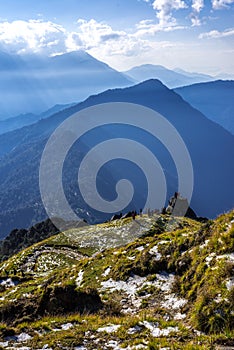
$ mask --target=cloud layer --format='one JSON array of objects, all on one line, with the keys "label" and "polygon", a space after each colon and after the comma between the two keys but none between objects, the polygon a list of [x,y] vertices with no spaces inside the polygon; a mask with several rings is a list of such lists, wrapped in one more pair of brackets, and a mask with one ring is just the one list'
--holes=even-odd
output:
[{"label": "cloud layer", "polygon": [[54,52],[56,47],[60,47],[63,51],[65,48],[64,44],[66,36],[66,30],[62,26],[49,21],[32,20],[26,21],[20,20],[9,22],[5,21],[0,23],[0,44],[2,48],[8,51],[19,53],[32,52],[38,52],[42,50],[50,53]]},{"label": "cloud layer", "polygon": [[[0,50],[21,54],[36,52],[54,55],[77,50],[85,50],[95,57],[116,67],[123,66],[128,67],[137,64],[157,61],[161,64],[176,65],[175,60],[182,61],[186,64],[194,58],[194,62],[200,63],[200,54],[209,51],[209,57],[214,57],[213,52],[219,48],[213,43],[218,38],[220,42],[231,41],[226,39],[234,35],[234,28],[218,29],[215,25],[216,21],[210,22],[208,27],[203,24],[210,19],[206,11],[208,3],[203,0],[151,0],[141,0],[147,2],[155,15],[154,19],[143,19],[130,28],[122,30],[112,28],[110,24],[92,19],[78,19],[72,30],[69,30],[60,24],[41,19],[25,21],[21,20],[0,22]],[[210,0],[209,9],[218,14],[221,8],[228,11],[234,0]],[[219,50],[220,54],[217,62],[225,59],[231,68],[230,55],[225,46],[221,45]],[[185,33],[194,34],[191,44],[182,39]],[[207,57],[207,66],[210,66],[210,59]],[[194,27],[200,26],[200,28],[190,29]],[[176,31],[180,33],[176,37]]]}]

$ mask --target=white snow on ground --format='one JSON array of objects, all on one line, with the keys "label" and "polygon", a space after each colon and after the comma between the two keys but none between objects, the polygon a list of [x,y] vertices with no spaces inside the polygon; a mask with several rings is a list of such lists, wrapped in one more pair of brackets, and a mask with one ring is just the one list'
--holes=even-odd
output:
[{"label": "white snow on ground", "polygon": [[208,239],[206,240],[205,240],[204,244],[200,245],[199,248],[200,250],[207,246],[210,240]]},{"label": "white snow on ground", "polygon": [[110,325],[108,326],[99,328],[98,330],[97,328],[97,332],[103,332],[112,333],[117,331],[121,326],[122,325]]},{"label": "white snow on ground", "polygon": [[234,253],[229,253],[231,254],[226,254],[217,256],[216,258],[219,259],[226,259],[232,262],[234,262]]},{"label": "white snow on ground", "polygon": [[110,340],[110,341],[106,343],[106,346],[115,350],[118,350],[122,348],[119,348],[118,343],[118,342],[114,340]]},{"label": "white snow on ground", "polygon": [[137,247],[136,250],[140,252],[144,250],[145,249],[144,246],[139,246],[141,247]]},{"label": "white snow on ground", "polygon": [[178,327],[169,327],[162,329],[161,330],[158,326],[158,323],[154,323],[146,321],[143,321],[141,324],[145,326],[148,330],[150,330],[152,336],[154,337],[167,336],[171,333],[173,332],[177,332],[179,331]]},{"label": "white snow on ground", "polygon": [[146,281],[146,277],[142,277],[135,275],[134,276],[129,278],[126,282],[124,281],[115,281],[112,279],[110,279],[106,281],[101,282],[102,287],[101,289],[103,290],[108,289],[112,292],[117,290],[118,291],[123,291],[132,296],[136,294],[137,290],[145,284],[146,285],[153,285],[157,287],[163,291],[170,291],[172,284],[174,280],[174,275],[172,274],[163,273],[159,274],[156,274],[156,279],[151,282]]},{"label": "white snow on ground", "polygon": [[164,294],[161,300],[161,305],[167,309],[174,310],[178,313],[177,318],[182,319],[186,317],[182,314],[180,314],[180,308],[184,306],[188,302],[184,299],[181,299],[170,293],[174,279],[174,274],[160,273],[162,274],[156,274],[156,277],[154,281],[147,281],[147,277],[142,277],[135,275],[131,277],[126,281],[116,281],[112,279],[109,279],[106,281],[101,282],[100,292],[107,290],[111,292],[118,291],[125,293],[126,295],[122,301],[123,307],[122,311],[125,313],[130,313],[135,312],[141,305],[142,299],[151,295],[143,296],[145,297],[139,296],[138,291],[143,288],[147,286],[153,286],[161,290]]},{"label": "white snow on ground", "polygon": [[154,255],[154,259],[157,261],[159,261],[161,259],[162,255],[162,254],[158,252],[158,245],[156,245],[150,249],[149,252],[151,255]]},{"label": "white snow on ground", "polygon": [[0,285],[5,286],[7,288],[12,287],[17,285],[18,283],[14,281],[10,278],[6,279],[1,279],[0,281]]},{"label": "white snow on ground", "polygon": [[127,333],[130,334],[134,334],[140,332],[142,329],[143,328],[138,325],[135,326],[131,328],[130,327]]},{"label": "white snow on ground", "polygon": [[102,291],[104,289],[108,289],[112,292],[117,290],[118,291],[123,291],[127,293],[129,295],[133,296],[136,294],[137,290],[146,280],[146,278],[135,275],[136,276],[131,277],[126,281],[128,282],[122,281],[115,281],[112,279],[106,280],[108,281],[101,282],[102,287]]},{"label": "white snow on ground", "polygon": [[212,253],[208,256],[207,256],[205,260],[208,266],[210,266],[210,262],[212,261],[215,256],[215,253],[214,252]]},{"label": "white snow on ground", "polygon": [[24,333],[22,333],[18,335],[10,336],[5,338],[6,341],[10,341],[23,342],[30,340],[32,338],[29,334],[22,332]]},{"label": "white snow on ground", "polygon": [[231,290],[234,286],[234,277],[230,279],[226,282],[226,286],[228,290]]},{"label": "white snow on ground", "polygon": [[109,266],[104,272],[102,275],[104,277],[108,276],[111,270],[111,269]]},{"label": "white snow on ground", "polygon": [[154,284],[153,285],[158,288],[162,291],[165,292],[169,292],[171,289],[172,285],[174,281],[174,274],[160,273],[161,274],[156,274],[156,279],[152,282],[151,283],[147,282],[148,285]]},{"label": "white snow on ground", "polygon": [[77,287],[80,287],[82,283],[83,277],[84,272],[81,270],[80,270],[78,274],[78,277],[76,279],[76,283]]},{"label": "white snow on ground", "polygon": [[165,300],[161,305],[166,308],[168,309],[172,309],[174,310],[179,309],[184,306],[187,302],[187,300],[180,298],[176,297],[175,294],[165,295]]},{"label": "white snow on ground", "polygon": [[183,314],[179,312],[175,314],[174,317],[175,320],[182,320],[186,318],[186,314]]},{"label": "white snow on ground", "polygon": [[20,342],[24,342],[32,338],[29,334],[25,333],[21,333],[20,335],[16,336],[17,337],[17,341]]},{"label": "white snow on ground", "polygon": [[68,330],[73,327],[72,323],[69,323],[61,325],[62,330]]},{"label": "white snow on ground", "polygon": [[208,266],[210,266],[210,263],[215,257],[217,260],[222,259],[226,259],[230,261],[230,262],[234,262],[234,253],[220,255],[216,256],[215,253],[211,253],[208,257],[205,258],[207,259],[205,259]]}]

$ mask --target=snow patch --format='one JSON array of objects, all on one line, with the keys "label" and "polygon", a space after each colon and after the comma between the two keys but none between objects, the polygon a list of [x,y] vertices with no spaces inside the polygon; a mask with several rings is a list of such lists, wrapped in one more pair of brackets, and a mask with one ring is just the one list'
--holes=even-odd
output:
[{"label": "snow patch", "polygon": [[156,245],[150,249],[149,252],[151,255],[154,255],[154,259],[157,261],[159,261],[161,259],[162,255],[162,254],[158,252],[158,245]]},{"label": "snow patch", "polygon": [[208,266],[210,266],[210,262],[212,261],[215,256],[215,253],[214,252],[212,253],[208,256],[207,256],[205,260]]},{"label": "snow patch", "polygon": [[234,277],[230,279],[226,282],[226,286],[228,290],[231,290],[234,286]]},{"label": "snow patch", "polygon": [[187,302],[187,300],[180,298],[177,297],[173,294],[169,295],[167,295],[165,296],[165,300],[161,305],[166,308],[168,309],[172,309],[174,310],[182,308]]},{"label": "snow patch", "polygon": [[68,330],[73,327],[72,323],[69,323],[61,325],[62,330]]},{"label": "snow patch", "polygon": [[104,277],[108,276],[111,270],[111,269],[109,266],[104,272],[102,275]]},{"label": "snow patch", "polygon": [[207,246],[210,240],[208,239],[206,240],[205,240],[204,244],[200,245],[199,249],[201,250],[202,249]]},{"label": "snow patch", "polygon": [[131,328],[130,327],[127,333],[129,334],[132,334],[139,333],[142,329],[143,328],[138,325],[137,325],[135,326]]},{"label": "snow patch", "polygon": [[133,260],[131,261],[135,260],[135,256],[131,257],[127,257],[128,260]]},{"label": "snow patch", "polygon": [[0,285],[5,286],[7,288],[13,287],[17,285],[18,283],[18,281],[14,281],[10,278],[6,278],[8,279],[1,279],[0,281]]},{"label": "snow patch", "polygon": [[144,246],[140,246],[135,249],[140,252],[144,250]]},{"label": "snow patch", "polygon": [[171,333],[177,332],[179,331],[178,327],[169,327],[162,329],[158,327],[158,323],[154,323],[146,321],[143,321],[142,324],[149,330],[150,330],[152,336],[154,337],[167,336]]},{"label": "snow patch", "polygon": [[231,254],[226,254],[217,256],[217,259],[226,259],[232,262],[234,262],[234,253],[229,253]]},{"label": "snow patch", "polygon": [[80,287],[81,285],[82,284],[84,271],[82,270],[80,270],[78,274],[78,277],[76,279],[76,283],[77,287]]},{"label": "snow patch", "polygon": [[186,318],[186,314],[183,314],[179,312],[175,314],[174,317],[175,320],[182,320]]},{"label": "snow patch", "polygon": [[122,281],[115,281],[112,279],[106,280],[108,281],[101,282],[102,288],[103,289],[108,289],[112,292],[117,290],[118,291],[123,291],[127,293],[128,295],[132,295],[132,296],[136,294],[137,290],[146,280],[146,278],[135,275],[136,276],[131,277],[126,281],[128,282]]},{"label": "snow patch", "polygon": [[98,330],[97,328],[97,332],[103,332],[112,333],[117,331],[121,326],[122,325],[110,325],[108,326],[99,328]]}]

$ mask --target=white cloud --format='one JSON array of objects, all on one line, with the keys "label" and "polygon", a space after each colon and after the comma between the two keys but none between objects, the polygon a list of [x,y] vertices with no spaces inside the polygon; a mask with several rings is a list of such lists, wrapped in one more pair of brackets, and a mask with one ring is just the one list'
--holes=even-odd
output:
[{"label": "white cloud", "polygon": [[201,25],[201,21],[199,17],[197,15],[193,14],[190,15],[191,22],[193,27],[195,26],[199,26]]},{"label": "white cloud", "polygon": [[69,33],[66,42],[67,50],[69,51],[81,49],[88,50],[91,54],[100,55],[101,52],[102,57],[114,55],[122,55],[127,56],[136,55],[143,50],[147,49],[146,42],[134,35],[128,34],[123,31],[116,31],[112,29],[112,27],[105,23],[100,23],[93,19],[87,21],[83,19],[79,19],[77,25],[78,23],[77,32]]},{"label": "white cloud", "polygon": [[[233,53],[226,53],[227,45],[230,49],[230,42],[226,43],[227,40],[223,40],[215,41],[211,40],[207,46],[207,41],[200,40],[199,43],[194,40],[190,42],[180,43],[174,39],[171,41],[162,40],[161,32],[173,31],[186,28],[179,25],[171,20],[171,24],[168,23],[164,26],[151,20],[145,20],[138,23],[131,31],[115,30],[109,25],[103,22],[100,23],[93,19],[89,21],[80,19],[73,31],[68,31],[61,25],[47,21],[40,20],[18,21],[9,22],[5,20],[0,23],[0,49],[4,49],[7,51],[20,53],[35,52],[42,52],[53,55],[81,49],[85,50],[98,59],[105,62],[118,69],[126,69],[137,64],[152,63],[165,65],[169,67],[181,66],[185,69],[195,70],[204,67],[206,71],[219,69],[221,62],[229,71],[233,71]],[[234,29],[232,28],[222,32],[215,30],[210,32],[201,34],[199,38],[214,38],[231,37],[234,33]],[[190,17],[194,25],[199,25],[199,13],[194,10],[191,17]]]},{"label": "white cloud", "polygon": [[192,2],[192,6],[193,10],[197,12],[198,13],[203,9],[204,5],[204,0],[193,0]]},{"label": "white cloud", "polygon": [[[187,8],[187,7],[186,3],[182,0],[153,0],[152,5],[154,10],[156,10],[156,17],[158,18],[160,27],[174,26],[176,24],[176,20],[174,16],[173,18],[173,13],[174,11]],[[151,2],[146,0],[145,0],[147,2]]]},{"label": "white cloud", "polygon": [[148,48],[147,42],[134,34],[129,34],[124,31],[113,30],[111,26],[105,23],[92,19],[88,21],[80,18],[77,22],[77,30],[69,32],[62,26],[52,22],[48,22],[40,20],[32,20],[26,21],[20,20],[11,22],[5,21],[0,23],[0,47],[6,51],[19,54],[41,52],[51,55],[55,55],[57,53],[61,53],[78,50],[80,49],[90,51],[91,54],[94,53],[102,52],[103,56],[119,55],[126,56],[137,55]]},{"label": "white cloud", "polygon": [[66,30],[60,25],[50,22],[44,22],[40,20],[31,20],[27,21],[17,20],[18,21],[9,22],[5,21],[0,23],[0,42],[1,46],[9,51],[19,53],[32,52],[38,52],[42,50],[47,51],[48,53],[56,51],[57,47],[61,48],[65,48],[64,44],[66,35]]},{"label": "white cloud", "polygon": [[167,32],[184,29],[186,28],[183,26],[176,25],[175,23],[170,25],[168,24],[167,26],[163,27],[159,24],[155,24],[152,20],[142,20],[144,21],[140,21],[136,26],[137,31],[134,34],[134,36],[138,37],[142,37],[147,36],[154,35],[159,32],[164,31],[162,32]]},{"label": "white cloud", "polygon": [[212,5],[213,9],[217,10],[225,8],[226,8],[230,7],[228,6],[234,3],[234,0],[212,0]]},{"label": "white cloud", "polygon": [[92,19],[89,21],[83,19],[79,19],[78,22],[78,33],[79,37],[83,43],[84,46],[88,49],[95,47],[105,42],[110,41],[115,41],[118,39],[122,39],[126,37],[126,33],[123,31],[114,31],[108,24],[100,22],[95,21],[97,20]]},{"label": "white cloud", "polygon": [[201,25],[201,21],[199,17],[199,14],[204,7],[204,0],[193,0],[192,3],[192,8],[193,12],[190,14],[190,18],[191,20],[192,26],[199,26]]},{"label": "white cloud", "polygon": [[234,35],[234,28],[231,28],[226,30],[222,32],[221,32],[217,30],[212,30],[212,31],[200,34],[199,37],[200,39],[209,38],[213,38],[215,39],[220,38],[229,37]]}]

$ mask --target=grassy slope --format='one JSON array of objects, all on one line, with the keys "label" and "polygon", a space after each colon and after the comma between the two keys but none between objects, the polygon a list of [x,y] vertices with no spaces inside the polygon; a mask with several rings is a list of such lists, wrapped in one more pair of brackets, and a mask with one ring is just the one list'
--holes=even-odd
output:
[{"label": "grassy slope", "polygon": [[[68,231],[39,243],[21,252],[1,265],[1,276],[13,277],[13,271],[20,280],[20,284],[1,291],[0,298],[0,311],[2,318],[1,331],[3,337],[10,333],[28,332],[33,337],[26,342],[33,350],[48,344],[54,349],[61,349],[63,345],[70,349],[83,345],[88,349],[105,349],[105,343],[118,344],[115,349],[128,346],[133,349],[140,344],[147,349],[215,349],[218,342],[231,343],[234,336],[234,290],[233,286],[234,264],[234,212],[230,212],[213,221],[203,224],[185,218],[157,217],[137,217],[136,223],[130,219]],[[97,331],[108,324],[115,324],[121,326],[114,332]],[[69,330],[62,330],[62,324],[71,323]],[[66,296],[75,301],[73,305]],[[12,311],[16,315],[11,318]],[[95,301],[96,305],[92,304],[91,300]],[[83,304],[78,303],[82,298]]]}]

